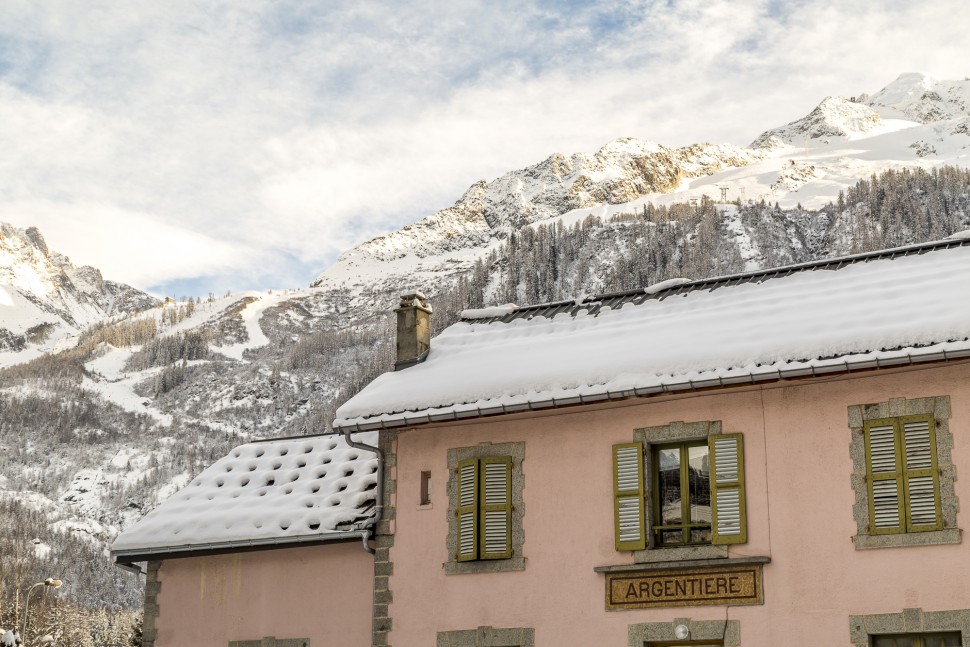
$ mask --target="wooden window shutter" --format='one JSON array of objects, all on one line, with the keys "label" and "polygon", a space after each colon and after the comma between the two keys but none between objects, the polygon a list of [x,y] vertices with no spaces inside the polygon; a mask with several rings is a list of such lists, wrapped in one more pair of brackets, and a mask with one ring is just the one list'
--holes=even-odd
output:
[{"label": "wooden window shutter", "polygon": [[869,531],[872,535],[899,533],[905,531],[905,515],[903,481],[903,464],[896,426],[894,418],[866,421],[864,427],[867,475],[867,487],[870,517]]},{"label": "wooden window shutter", "polygon": [[746,507],[744,481],[743,438],[741,433],[711,435],[708,440],[710,455],[711,486],[710,491],[712,519],[712,544],[720,545],[747,543],[746,522]]},{"label": "wooden window shutter", "polygon": [[935,419],[930,415],[901,417],[898,422],[901,436],[901,446],[905,464],[903,479],[906,502],[905,510],[907,531],[939,530],[943,528],[939,489],[939,475],[935,431]]},{"label": "wooden window shutter", "polygon": [[479,559],[506,559],[512,557],[511,538],[511,477],[512,467],[511,456],[480,458],[482,486],[479,496],[481,532],[479,546]]},{"label": "wooden window shutter", "polygon": [[458,495],[458,507],[457,512],[458,522],[457,561],[468,561],[478,559],[478,540],[479,463],[478,459],[468,459],[459,462],[457,473]]},{"label": "wooden window shutter", "polygon": [[641,442],[613,445],[614,501],[615,543],[616,549],[621,551],[642,550],[646,548],[646,531],[644,498],[643,447]]}]

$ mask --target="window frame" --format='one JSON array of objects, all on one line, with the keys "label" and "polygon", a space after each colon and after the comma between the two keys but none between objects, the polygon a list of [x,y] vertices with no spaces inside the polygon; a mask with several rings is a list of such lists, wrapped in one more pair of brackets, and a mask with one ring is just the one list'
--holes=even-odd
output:
[{"label": "window frame", "polygon": [[850,644],[854,647],[872,647],[872,637],[880,635],[923,633],[960,633],[962,645],[970,647],[970,609],[956,609],[940,611],[924,611],[920,608],[905,608],[901,612],[882,614],[850,615],[848,621]]},{"label": "window frame", "polygon": [[[442,565],[447,575],[489,572],[516,571],[525,569],[523,517],[525,512],[523,497],[524,481],[522,466],[525,455],[525,442],[516,442],[492,444],[486,442],[475,446],[449,449],[447,453],[448,469],[447,495],[448,499],[448,533],[446,538],[447,560]],[[480,468],[489,463],[506,462],[510,467],[508,474],[509,497],[508,540],[508,549],[506,553],[488,556],[483,559],[478,552],[475,559],[459,559],[459,510],[460,504],[459,467],[470,462],[475,462]],[[479,514],[484,514],[484,494],[476,497],[474,505]],[[484,540],[484,530],[477,528],[475,540],[478,547]]]},{"label": "window frame", "polygon": [[890,633],[870,634],[869,641],[872,646],[876,647],[875,642],[877,638],[909,639],[913,639],[913,647],[925,647],[925,639],[930,638],[957,637],[960,642],[959,647],[963,646],[962,636],[960,631],[932,631],[928,632],[922,632]]},{"label": "window frame", "polygon": [[[867,420],[864,425],[866,456],[866,480],[870,517],[869,534],[874,535],[899,534],[943,530],[943,522],[937,448],[934,416],[929,413]],[[933,524],[917,524],[913,522],[913,509],[911,503],[911,491],[909,485],[912,478],[932,477],[935,518]],[[907,425],[916,422],[927,422],[930,467],[919,469],[910,467],[906,445],[905,430]],[[897,527],[877,527],[875,496],[876,482],[896,481],[897,510],[899,523]],[[895,455],[895,472],[875,471],[873,464],[871,432],[873,428],[886,428],[893,427],[893,447]]]},{"label": "window frame", "polygon": [[[694,620],[690,618],[675,618],[671,621],[637,623],[628,625],[628,640],[627,647],[652,647],[663,645],[720,644],[724,647],[739,647],[741,643],[740,638],[740,621],[731,619],[725,620]],[[675,627],[682,624],[686,625],[691,633],[688,641],[678,640],[675,635]]]}]

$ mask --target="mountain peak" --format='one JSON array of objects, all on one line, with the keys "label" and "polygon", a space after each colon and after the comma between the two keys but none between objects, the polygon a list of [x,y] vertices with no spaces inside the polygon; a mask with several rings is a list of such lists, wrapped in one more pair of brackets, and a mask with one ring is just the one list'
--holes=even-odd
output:
[{"label": "mountain peak", "polygon": [[[49,249],[39,229],[31,226],[25,230],[0,222],[0,303],[14,309],[0,324],[0,350],[23,350],[31,343],[57,343],[60,339],[76,334],[83,328],[119,312],[132,312],[151,307],[156,302],[153,298],[129,286],[104,280],[99,270],[88,266],[76,267],[67,257]],[[45,330],[42,336],[31,331]]]},{"label": "mountain peak", "polygon": [[838,96],[829,96],[822,100],[814,110],[806,116],[781,127],[766,131],[751,144],[751,148],[776,148],[785,144],[797,144],[806,139],[824,139],[834,137],[842,137],[852,139],[865,135],[882,122],[878,112],[868,105]]},{"label": "mountain peak", "polygon": [[904,73],[877,93],[868,98],[866,104],[882,110],[887,117],[894,112],[921,123],[931,123],[970,116],[970,80],[957,81],[937,80],[927,75],[919,73]]}]

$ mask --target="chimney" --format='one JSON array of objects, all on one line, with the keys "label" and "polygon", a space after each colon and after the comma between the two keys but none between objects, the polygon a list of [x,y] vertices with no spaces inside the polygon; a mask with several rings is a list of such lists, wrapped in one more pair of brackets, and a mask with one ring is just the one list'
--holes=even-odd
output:
[{"label": "chimney", "polygon": [[397,359],[395,363],[395,370],[401,370],[424,361],[430,349],[430,317],[432,310],[428,304],[425,295],[418,291],[401,295],[399,307],[395,311],[397,315]]}]

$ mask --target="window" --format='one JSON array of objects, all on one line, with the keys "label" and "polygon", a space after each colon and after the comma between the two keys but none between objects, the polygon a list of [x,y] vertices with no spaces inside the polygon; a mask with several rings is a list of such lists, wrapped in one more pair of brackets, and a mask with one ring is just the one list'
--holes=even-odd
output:
[{"label": "window", "polygon": [[933,415],[909,416],[869,420],[864,423],[867,476],[867,492],[869,501],[870,535],[941,530],[943,526],[940,502],[935,425]]},{"label": "window", "polygon": [[663,546],[707,543],[711,540],[710,451],[707,442],[695,442],[652,446],[653,533],[656,546]]},{"label": "window", "polygon": [[[742,434],[716,434],[700,439],[674,443],[646,444],[639,442],[621,444],[613,446],[615,540],[617,550],[644,550],[649,543],[651,547],[688,546],[702,544],[734,544],[746,542],[746,523]],[[644,464],[649,451],[649,479],[645,473]],[[652,520],[648,530],[646,519]],[[649,501],[652,512],[647,511]]]},{"label": "window", "polygon": [[444,563],[445,574],[456,574],[522,570],[526,567],[523,552],[524,536],[522,520],[524,515],[522,466],[524,458],[524,442],[498,444],[484,443],[475,446],[448,450],[449,479],[447,488],[449,529],[447,539],[448,561]]},{"label": "window", "polygon": [[[689,618],[680,618],[670,622],[651,622],[628,625],[628,647],[658,647],[687,646],[738,647],[740,643],[740,624],[738,620],[693,620]],[[677,639],[676,628],[680,625],[686,625],[689,630],[689,638],[685,640]]]},{"label": "window", "polygon": [[961,647],[961,636],[959,632],[949,632],[947,633],[907,634],[894,635],[872,636],[872,647]]},{"label": "window", "polygon": [[477,459],[473,458],[460,461],[458,468],[458,541],[457,561],[504,559],[511,557],[511,469],[512,461],[510,455]]},{"label": "window", "polygon": [[851,436],[849,451],[853,466],[851,483],[855,496],[853,515],[857,530],[853,541],[856,551],[889,547],[955,544],[961,543],[961,532],[957,525],[958,502],[955,492],[956,469],[952,458],[954,439],[949,424],[951,409],[949,396],[935,396],[911,399],[893,398],[884,402],[848,406],[848,425]]},{"label": "window", "polygon": [[850,644],[854,647],[959,647],[963,645],[970,645],[970,609],[960,609],[924,612],[921,608],[908,608],[896,613],[857,615],[849,615],[849,626]]}]

